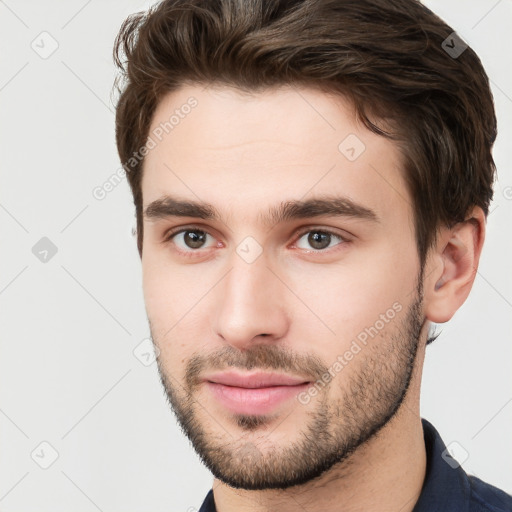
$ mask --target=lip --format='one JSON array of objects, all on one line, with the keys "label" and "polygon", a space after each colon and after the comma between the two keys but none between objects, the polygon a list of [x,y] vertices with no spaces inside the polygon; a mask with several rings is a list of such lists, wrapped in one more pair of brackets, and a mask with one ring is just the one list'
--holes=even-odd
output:
[{"label": "lip", "polygon": [[307,379],[283,374],[274,373],[256,372],[248,374],[243,374],[232,371],[209,375],[205,377],[204,380],[224,385],[251,389],[278,386],[293,386],[309,382]]},{"label": "lip", "polygon": [[233,372],[226,372],[208,376],[204,380],[207,387],[215,399],[228,410],[234,413],[252,415],[269,414],[279,405],[295,397],[310,386],[311,382],[299,377],[273,373],[256,373],[245,375]]}]

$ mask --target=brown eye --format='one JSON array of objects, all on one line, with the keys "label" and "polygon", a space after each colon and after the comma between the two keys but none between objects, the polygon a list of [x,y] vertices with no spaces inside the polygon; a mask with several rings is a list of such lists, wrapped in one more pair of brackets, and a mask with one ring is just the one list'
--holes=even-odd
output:
[{"label": "brown eye", "polygon": [[[341,236],[330,231],[315,229],[303,232],[298,241],[297,246],[302,249],[320,251],[324,250],[347,241]],[[301,240],[305,240],[305,244],[301,246]],[[337,239],[340,242],[332,244],[332,242],[336,242]]]},{"label": "brown eye", "polygon": [[313,248],[318,249],[324,249],[328,247],[330,243],[331,239],[331,235],[327,233],[317,232],[311,232],[307,237],[308,242]]},{"label": "brown eye", "polygon": [[188,249],[200,249],[205,248],[206,238],[211,235],[202,230],[189,228],[190,229],[182,229],[169,235],[166,240],[175,244],[179,250],[186,252],[192,252]]},{"label": "brown eye", "polygon": [[196,230],[188,230],[183,232],[184,234],[184,242],[188,247],[193,248],[200,248],[204,244],[206,237],[206,233]]}]

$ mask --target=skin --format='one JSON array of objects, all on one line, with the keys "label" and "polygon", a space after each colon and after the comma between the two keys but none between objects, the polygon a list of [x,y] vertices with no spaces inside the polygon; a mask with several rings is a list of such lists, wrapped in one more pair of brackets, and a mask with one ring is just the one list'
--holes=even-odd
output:
[{"label": "skin", "polygon": [[[421,492],[426,460],[419,406],[421,375],[429,324],[447,322],[466,299],[473,283],[485,235],[485,218],[481,208],[474,208],[466,222],[440,229],[436,245],[429,254],[422,274],[416,247],[411,200],[401,173],[401,154],[392,142],[372,133],[358,122],[347,100],[310,88],[279,87],[249,95],[225,86],[206,87],[190,84],[165,96],[155,111],[150,134],[192,95],[199,103],[146,155],[142,185],[144,209],[168,193],[177,198],[210,203],[221,213],[221,221],[184,217],[145,218],[142,260],[144,299],[153,339],[159,351],[158,364],[161,378],[178,421],[213,475],[214,500],[218,511],[320,510],[369,511],[411,511]],[[200,380],[206,373],[230,368],[270,370],[311,378],[313,382],[351,347],[353,340],[396,304],[399,311],[334,375],[327,386],[303,404],[297,399],[286,400],[268,415],[236,415],[218,402]],[[342,195],[377,212],[378,221],[328,215],[265,225],[262,218],[269,208],[287,200],[319,198],[328,195]],[[366,145],[363,153],[351,162],[337,147],[351,133]],[[199,229],[206,233],[203,246],[188,246],[183,233],[168,239],[170,229]],[[262,252],[249,264],[235,250],[250,235]],[[326,248],[312,245],[308,235],[326,230],[345,238],[327,238]]]}]

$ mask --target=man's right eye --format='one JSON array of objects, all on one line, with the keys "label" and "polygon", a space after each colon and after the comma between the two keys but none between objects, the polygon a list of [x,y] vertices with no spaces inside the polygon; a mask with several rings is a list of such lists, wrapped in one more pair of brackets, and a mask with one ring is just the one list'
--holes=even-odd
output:
[{"label": "man's right eye", "polygon": [[175,231],[168,233],[165,239],[165,243],[173,243],[177,247],[179,252],[197,252],[198,249],[205,249],[206,237],[213,236],[203,230],[195,228],[180,228]]}]

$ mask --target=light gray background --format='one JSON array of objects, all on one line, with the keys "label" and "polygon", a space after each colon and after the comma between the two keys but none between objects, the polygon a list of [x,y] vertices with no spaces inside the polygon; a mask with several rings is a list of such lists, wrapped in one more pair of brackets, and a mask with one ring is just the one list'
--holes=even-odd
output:
[{"label": "light gray background", "polygon": [[[0,0],[1,65],[0,70],[0,126],[1,162],[0,213],[2,244],[0,271],[1,348],[0,363],[0,511],[190,511],[199,507],[213,480],[179,430],[163,396],[155,364],[144,366],[132,352],[149,334],[141,289],[141,269],[133,235],[134,211],[128,185],[124,180],[100,202],[91,193],[120,169],[114,142],[114,118],[111,92],[115,71],[111,56],[114,38],[122,21],[130,13],[146,8],[152,2],[83,0],[61,1]],[[511,334],[512,300],[512,180],[510,146],[512,138],[512,80],[509,50],[512,46],[512,1],[431,0],[424,2],[445,19],[478,52],[492,81],[500,132],[494,153],[499,175],[480,268],[471,296],[428,350],[423,379],[422,414],[438,428],[446,443],[450,443],[466,470],[512,493],[512,338]],[[36,258],[31,249],[43,237],[48,237],[59,251],[45,263]],[[45,60],[35,51],[49,52],[54,39],[59,48]],[[40,444],[47,441],[59,455],[47,470],[39,467],[52,461],[52,448]]]}]

